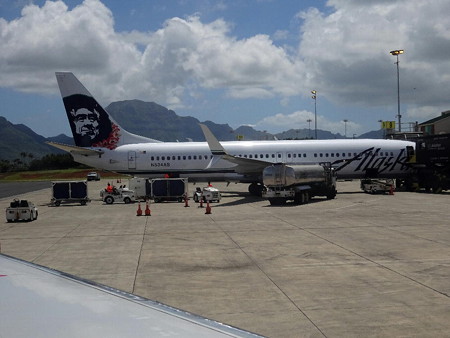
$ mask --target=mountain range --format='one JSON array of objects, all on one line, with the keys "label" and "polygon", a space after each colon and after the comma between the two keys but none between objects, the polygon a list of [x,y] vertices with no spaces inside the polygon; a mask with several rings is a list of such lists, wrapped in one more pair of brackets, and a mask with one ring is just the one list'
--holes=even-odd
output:
[{"label": "mountain range", "polygon": [[[179,116],[173,111],[153,102],[146,102],[138,100],[128,100],[111,103],[106,109],[114,119],[125,129],[135,134],[140,135],[167,142],[172,141],[205,141],[199,123],[205,123],[219,140],[226,141],[239,139],[244,140],[302,139],[306,139],[313,135],[313,130],[305,129],[292,129],[276,134],[271,134],[264,131],[258,131],[249,126],[242,126],[234,130],[227,124],[217,124],[211,121],[200,122],[197,118],[186,116]],[[63,152],[44,143],[50,141],[68,144],[74,144],[72,137],[61,134],[54,137],[46,138],[36,133],[28,127],[22,124],[13,124],[0,115],[0,160],[13,160],[29,154],[35,159],[51,153],[59,153]],[[345,137],[339,133],[335,134],[328,131],[317,130],[318,139],[336,139]],[[358,138],[382,138],[382,130],[362,135]]]}]

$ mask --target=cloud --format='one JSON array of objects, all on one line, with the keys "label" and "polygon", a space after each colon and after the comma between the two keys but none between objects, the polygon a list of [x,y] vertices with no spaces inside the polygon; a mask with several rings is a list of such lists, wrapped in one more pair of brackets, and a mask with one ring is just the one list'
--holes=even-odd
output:
[{"label": "cloud", "polygon": [[[331,103],[364,107],[393,107],[396,102],[396,75],[395,60],[388,51],[403,48],[406,53],[400,56],[401,96],[403,108],[408,108],[411,117],[429,116],[448,104],[448,89],[450,85],[450,21],[446,17],[450,10],[450,4],[447,0],[397,1],[386,0],[368,1],[346,0],[329,0],[326,13],[314,8],[298,13],[301,23],[298,48],[279,46],[267,35],[260,34],[237,40],[231,33],[232,25],[221,18],[205,24],[198,16],[168,19],[159,30],[151,32],[134,31],[128,32],[115,32],[113,14],[100,0],[86,0],[71,10],[61,1],[48,1],[41,7],[30,5],[24,7],[20,17],[10,21],[0,18],[0,86],[27,92],[56,93],[55,71],[72,71],[98,95],[101,101],[108,103],[114,100],[136,98],[155,101],[173,108],[182,107],[189,98],[202,96],[200,91],[223,90],[229,99],[277,99],[281,102],[288,102],[289,98],[303,93],[306,97],[312,87]],[[273,37],[285,38],[289,32],[279,30]],[[224,9],[225,2],[219,2],[219,11]]]},{"label": "cloud", "polygon": [[97,96],[106,101],[128,98],[152,99],[163,104],[182,105],[183,95],[191,92],[190,88],[225,89],[231,98],[284,96],[291,95],[294,89],[293,84],[302,80],[294,64],[283,49],[274,45],[267,35],[257,35],[246,39],[238,40],[229,35],[230,25],[221,19],[208,23],[202,23],[198,17],[174,18],[167,20],[162,28],[154,32],[115,32],[112,12],[98,0],[86,0],[71,10],[61,1],[52,2],[48,1],[41,7],[30,5],[25,7],[20,18],[10,21],[0,19],[2,53],[0,57],[1,76],[0,87],[12,87],[22,91],[47,93],[56,91],[53,71],[73,71],[83,81],[95,86]]},{"label": "cloud", "polygon": [[[275,132],[280,132],[292,129],[304,129],[311,128],[313,131],[315,127],[315,118],[314,113],[306,110],[300,110],[302,111],[297,111],[290,114],[284,114],[280,113],[270,116],[264,118],[255,124],[254,127],[258,130],[265,130],[269,129]],[[318,114],[317,117],[317,128],[321,130],[326,130],[344,135],[345,129],[344,121],[332,121],[322,115]],[[362,126],[352,121],[347,121],[347,136],[354,133],[359,134],[362,130]]]},{"label": "cloud", "polygon": [[303,21],[299,51],[299,56],[310,70],[308,80],[324,94],[331,101],[343,104],[351,103],[361,106],[384,107],[392,105],[396,100],[396,77],[395,58],[388,53],[395,49],[404,49],[405,53],[400,58],[401,99],[404,104],[417,113],[417,106],[425,106],[420,110],[425,114],[430,114],[443,105],[448,104],[448,89],[450,85],[448,71],[450,64],[450,23],[445,14],[450,10],[450,3],[445,0],[408,1],[404,0],[392,1],[381,0],[375,1],[329,0],[327,4],[332,10],[328,16],[314,8],[298,14]]}]

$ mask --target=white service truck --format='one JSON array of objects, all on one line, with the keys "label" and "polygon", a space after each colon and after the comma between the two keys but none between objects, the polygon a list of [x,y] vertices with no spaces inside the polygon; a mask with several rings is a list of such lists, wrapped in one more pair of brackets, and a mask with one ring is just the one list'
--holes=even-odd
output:
[{"label": "white service truck", "polygon": [[364,179],[362,180],[361,181],[361,188],[365,193],[376,194],[383,194],[393,192],[394,188],[394,181],[390,179],[386,180]]},{"label": "white service truck", "polygon": [[120,187],[118,188],[114,187],[113,186],[112,191],[109,192],[105,189],[100,192],[100,196],[105,203],[108,204],[112,204],[115,202],[122,202],[126,204],[133,203],[136,201],[135,194],[136,193],[132,190],[127,189],[129,188]]},{"label": "white service truck", "polygon": [[336,175],[330,163],[322,163],[318,164],[291,165],[285,164],[276,164],[266,167],[263,171],[263,181],[265,188],[262,195],[264,198],[268,199],[271,205],[280,205],[284,204],[289,200],[293,200],[295,204],[303,204],[308,203],[313,196],[325,196],[329,199],[334,199],[336,195]]},{"label": "white service truck", "polygon": [[194,202],[198,203],[202,200],[204,202],[220,202],[221,198],[221,194],[219,190],[216,188],[209,186],[207,187],[203,187],[203,189],[199,187],[197,187],[195,191],[193,196]]},{"label": "white service truck", "polygon": [[20,220],[27,221],[32,221],[38,219],[38,210],[36,206],[31,202],[26,200],[22,200],[14,199],[10,204],[10,205],[6,210],[6,216],[7,222],[20,221]]}]

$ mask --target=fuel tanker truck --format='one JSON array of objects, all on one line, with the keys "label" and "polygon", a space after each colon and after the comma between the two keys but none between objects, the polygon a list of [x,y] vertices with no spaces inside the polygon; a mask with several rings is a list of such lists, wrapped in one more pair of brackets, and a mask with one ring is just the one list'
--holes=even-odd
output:
[{"label": "fuel tanker truck", "polygon": [[268,199],[271,205],[280,205],[284,204],[289,200],[293,200],[295,204],[304,204],[309,202],[310,198],[317,196],[326,196],[327,199],[334,199],[336,195],[336,175],[330,163],[322,163],[318,164],[291,165],[285,164],[276,164],[266,167],[263,171],[263,181],[265,188],[262,196]]}]

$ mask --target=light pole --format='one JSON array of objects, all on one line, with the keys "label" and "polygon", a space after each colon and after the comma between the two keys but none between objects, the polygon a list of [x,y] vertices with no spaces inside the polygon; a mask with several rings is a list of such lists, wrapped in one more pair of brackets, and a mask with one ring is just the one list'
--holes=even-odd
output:
[{"label": "light pole", "polygon": [[312,121],[311,119],[307,119],[307,121],[309,125],[309,132],[308,137],[311,138],[310,132],[311,134],[311,129],[310,125]]},{"label": "light pole", "polygon": [[347,125],[348,119],[344,119],[343,122],[344,122],[345,130],[345,135],[344,133],[346,139],[347,137]]},{"label": "light pole", "polygon": [[312,97],[314,101],[314,106],[315,122],[315,139],[317,139],[317,107],[316,103],[317,97],[317,92],[316,90],[312,90],[311,93],[313,94]]},{"label": "light pole", "polygon": [[401,123],[400,104],[400,95],[399,76],[399,61],[398,57],[399,55],[404,53],[404,50],[392,50],[394,51],[390,51],[390,54],[394,56],[396,56],[396,60],[398,60],[394,63],[397,65],[397,87],[398,111],[398,115],[397,113],[398,121],[398,131],[401,132]]}]

